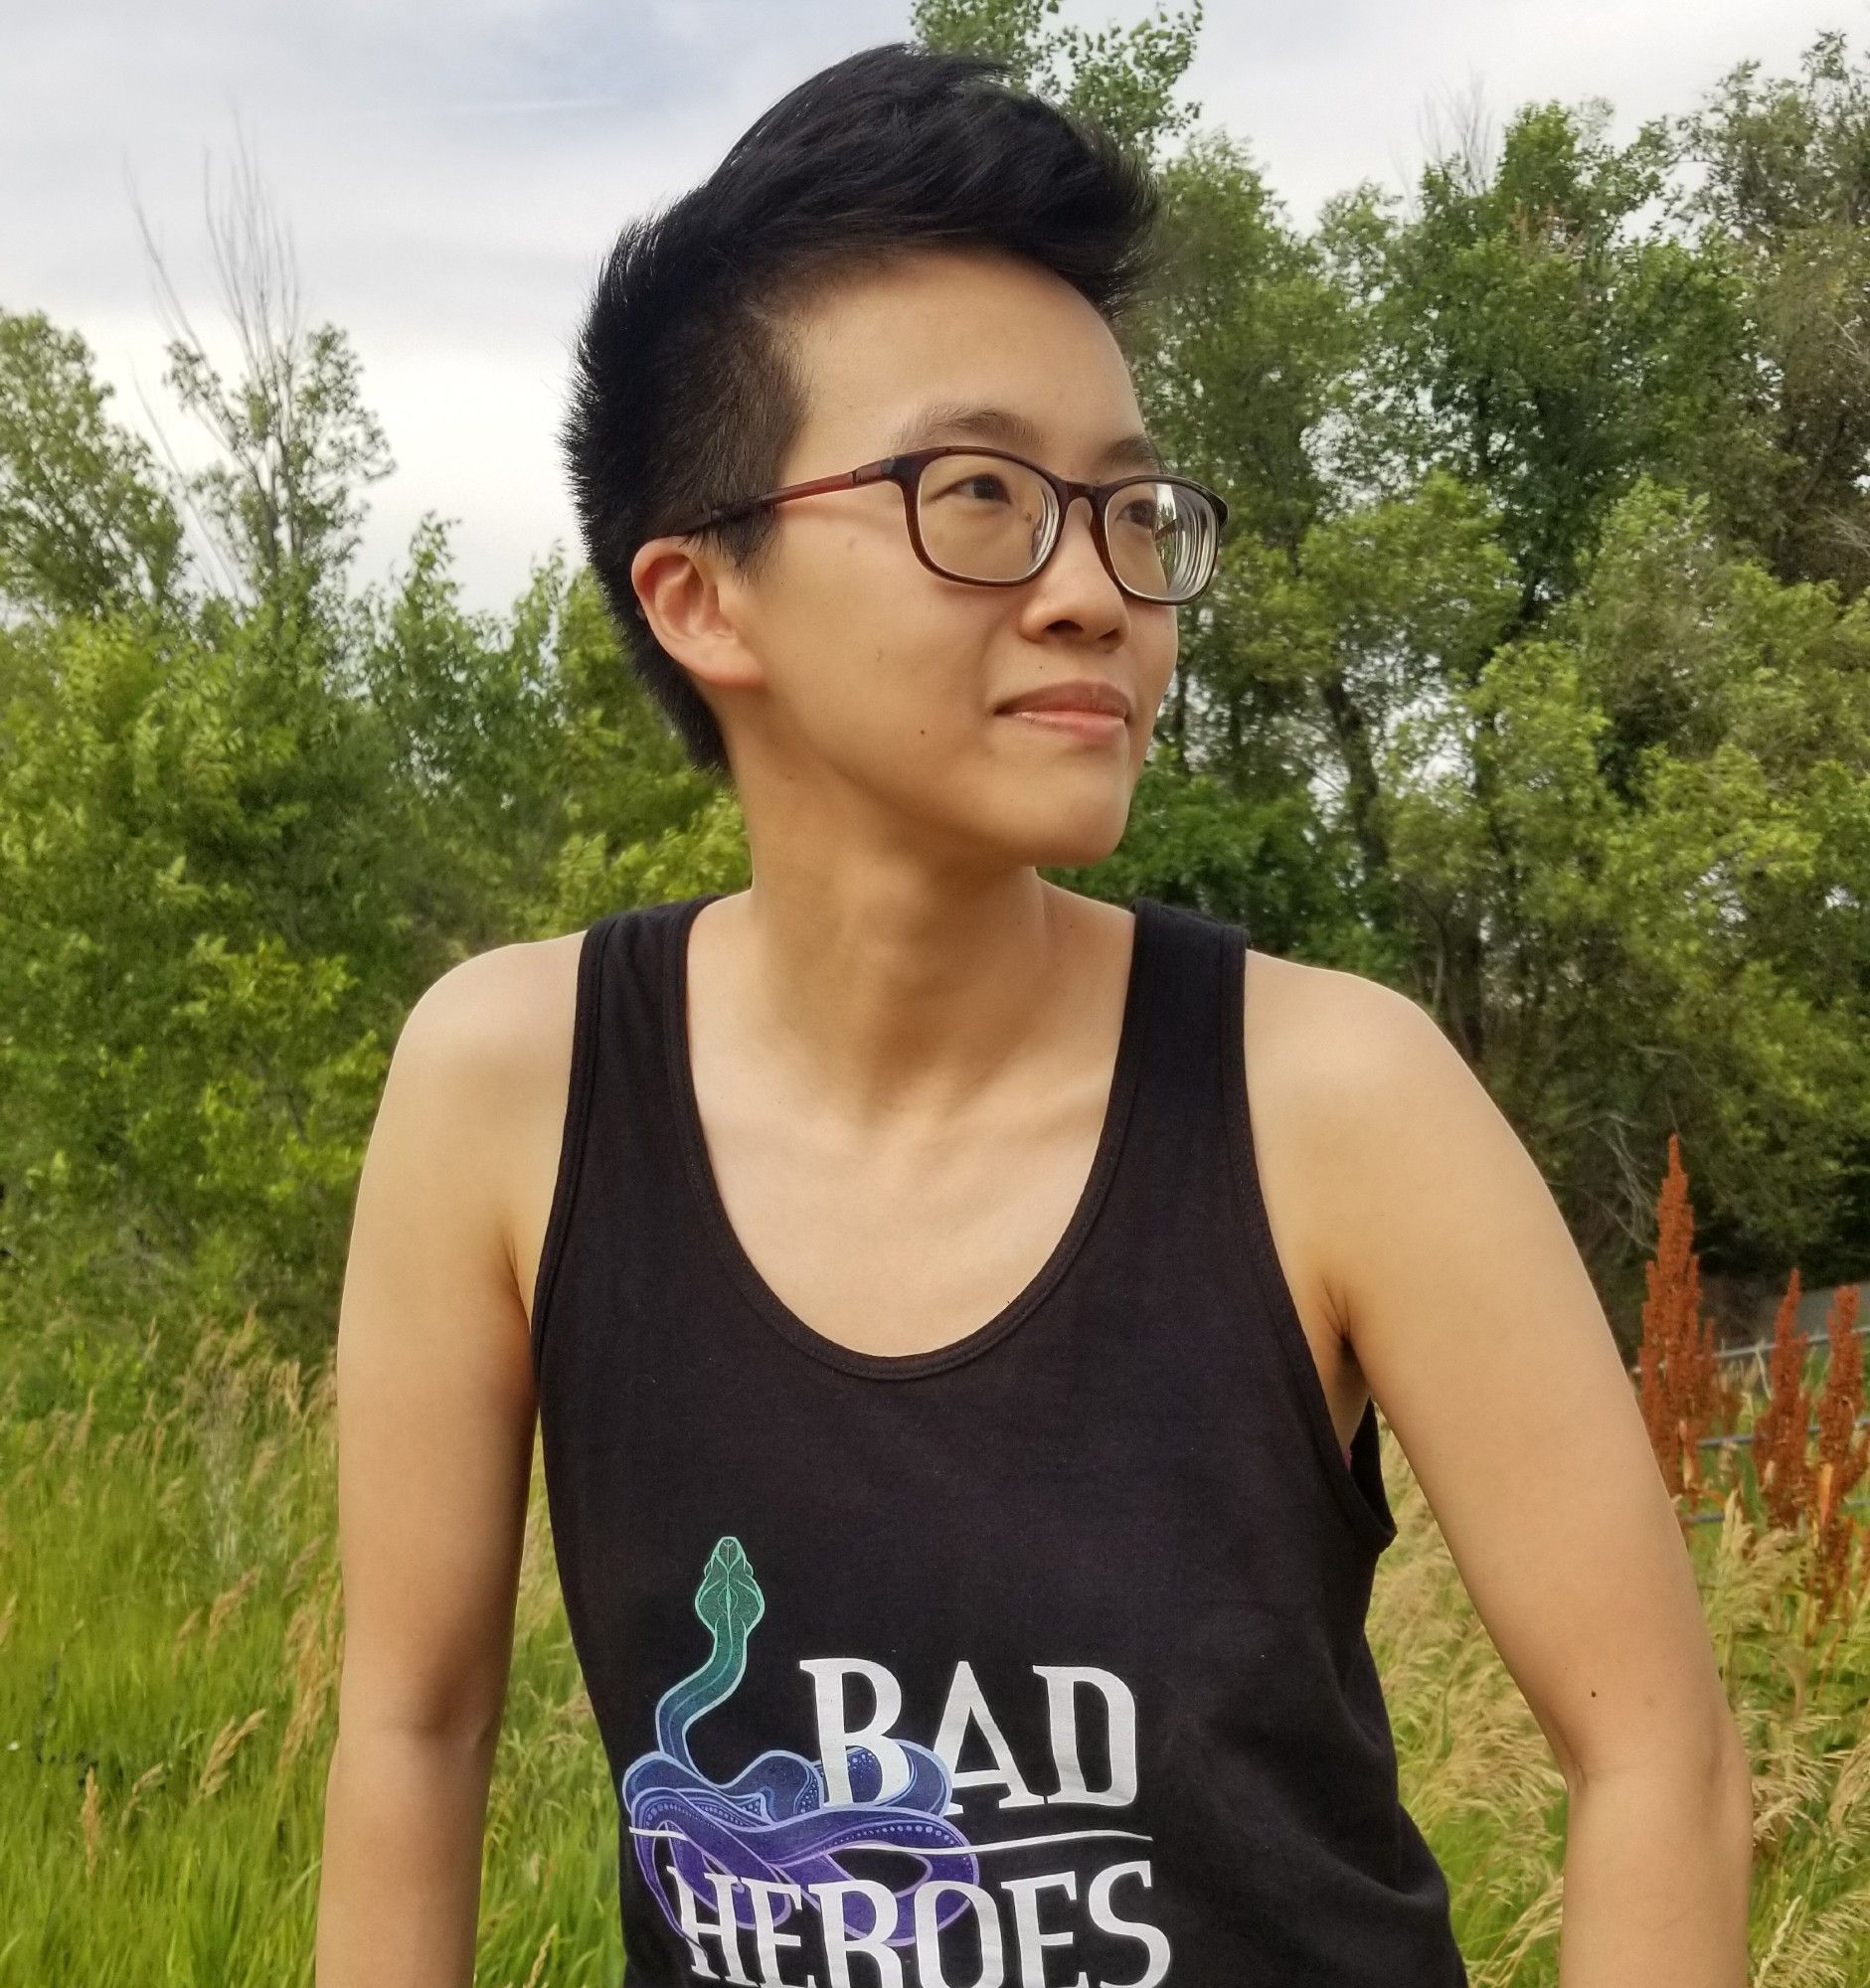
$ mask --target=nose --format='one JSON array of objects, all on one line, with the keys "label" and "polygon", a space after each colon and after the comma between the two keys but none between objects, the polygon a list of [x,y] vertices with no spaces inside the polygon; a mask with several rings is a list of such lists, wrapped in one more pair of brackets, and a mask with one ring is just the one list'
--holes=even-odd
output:
[{"label": "nose", "polygon": [[1059,519],[1055,538],[1041,566],[1050,566],[1063,548],[1067,534],[1072,525],[1072,515],[1081,501],[1085,507],[1085,530],[1089,535],[1100,565],[1113,585],[1117,585],[1116,578],[1100,544],[1092,498],[1080,492],[1069,501]]}]

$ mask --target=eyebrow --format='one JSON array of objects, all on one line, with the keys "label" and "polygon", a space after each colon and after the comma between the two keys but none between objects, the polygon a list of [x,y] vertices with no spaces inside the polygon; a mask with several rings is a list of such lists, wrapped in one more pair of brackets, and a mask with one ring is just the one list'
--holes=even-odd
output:
[{"label": "eyebrow", "polygon": [[[926,407],[907,419],[890,439],[889,452],[896,453],[934,441],[952,438],[988,438],[1036,456],[1043,439],[1036,425],[1024,415],[1001,408],[946,401]],[[1094,467],[1136,467],[1167,474],[1167,464],[1155,441],[1145,432],[1140,429],[1110,441],[1095,457]]]}]

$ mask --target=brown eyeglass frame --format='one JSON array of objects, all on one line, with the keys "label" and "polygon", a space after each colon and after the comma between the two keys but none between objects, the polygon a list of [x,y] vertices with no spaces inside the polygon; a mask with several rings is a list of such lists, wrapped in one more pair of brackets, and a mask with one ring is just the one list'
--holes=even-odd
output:
[{"label": "brown eyeglass frame", "polygon": [[[887,480],[901,488],[909,538],[920,562],[938,577],[962,583],[995,586],[1021,586],[1037,577],[1057,552],[1070,506],[1080,495],[1090,500],[1093,537],[1105,568],[1125,597],[1153,605],[1185,605],[1199,597],[1213,581],[1214,570],[1195,592],[1169,600],[1130,587],[1116,573],[1110,557],[1105,530],[1105,512],[1109,498],[1120,489],[1139,482],[1175,484],[1196,491],[1215,509],[1217,551],[1230,509],[1220,494],[1190,478],[1143,469],[1098,483],[1066,478],[1014,452],[977,443],[938,444],[870,461],[850,471],[788,485],[765,494],[720,506],[690,524],[672,529],[666,536],[687,537],[777,502]],[[928,552],[920,533],[918,496],[921,476],[927,465],[937,458],[956,454],[988,456],[1013,462],[1041,477],[1053,490],[1057,505],[1052,543],[1030,573],[1017,580],[992,580],[954,574],[936,564]]]}]

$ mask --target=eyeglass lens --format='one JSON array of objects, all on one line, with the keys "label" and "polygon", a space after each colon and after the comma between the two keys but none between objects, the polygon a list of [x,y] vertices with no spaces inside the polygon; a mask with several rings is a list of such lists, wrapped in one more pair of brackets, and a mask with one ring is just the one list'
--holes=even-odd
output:
[{"label": "eyeglass lens", "polygon": [[[923,471],[918,498],[918,521],[925,549],[933,561],[953,578],[1014,582],[1033,574],[1048,550],[1055,529],[1056,497],[1050,486],[1032,471],[1002,457],[957,453],[934,458]],[[1190,598],[1207,584],[1213,571],[1218,535],[1216,513],[1201,493],[1177,484],[1142,477],[1118,488],[1106,499],[1105,532],[1112,566],[1124,584],[1157,601],[1174,602]]]}]

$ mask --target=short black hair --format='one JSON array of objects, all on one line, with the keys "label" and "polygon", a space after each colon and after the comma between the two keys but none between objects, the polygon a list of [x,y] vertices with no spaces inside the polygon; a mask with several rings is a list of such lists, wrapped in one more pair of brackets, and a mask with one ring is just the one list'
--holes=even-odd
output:
[{"label": "short black hair", "polygon": [[[1076,287],[1123,339],[1131,310],[1160,271],[1157,184],[1148,165],[1100,126],[1012,85],[1003,60],[895,42],[863,50],[821,70],[775,102],[737,140],[705,183],[623,228],[601,266],[575,346],[570,400],[560,436],[587,555],[637,674],[670,720],[695,765],[732,778],[718,723],[682,667],[654,638],[629,580],[629,562],[642,543],[718,505],[770,488],[807,412],[787,316],[851,271],[886,264],[893,251],[937,247],[986,247],[1026,256]],[[738,571],[756,575],[774,533],[769,507],[711,532]]]}]

